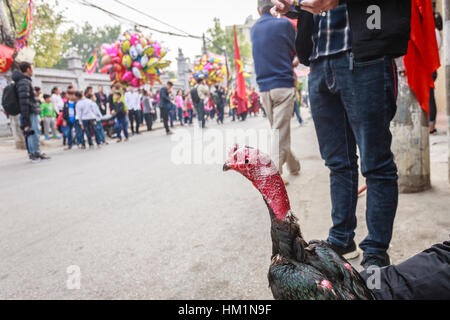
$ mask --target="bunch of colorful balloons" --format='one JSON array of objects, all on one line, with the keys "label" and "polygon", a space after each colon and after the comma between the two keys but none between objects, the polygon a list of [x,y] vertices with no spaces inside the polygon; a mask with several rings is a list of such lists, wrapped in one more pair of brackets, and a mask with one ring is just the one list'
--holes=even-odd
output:
[{"label": "bunch of colorful balloons", "polygon": [[194,65],[194,70],[191,75],[190,82],[191,86],[194,86],[199,78],[201,77],[205,78],[208,85],[215,85],[224,81],[227,73],[227,69],[225,65],[218,59],[214,57],[210,57],[207,55],[203,55]]},{"label": "bunch of colorful balloons", "polygon": [[158,42],[149,39],[141,34],[131,34],[126,32],[113,44],[104,44],[101,48],[101,61],[103,65],[101,72],[105,74],[109,74],[112,82],[117,83],[121,82],[129,84],[134,87],[139,87],[147,83],[153,86],[155,82],[161,83],[161,75],[170,64],[169,60],[163,60],[166,54],[166,50],[162,48]]}]

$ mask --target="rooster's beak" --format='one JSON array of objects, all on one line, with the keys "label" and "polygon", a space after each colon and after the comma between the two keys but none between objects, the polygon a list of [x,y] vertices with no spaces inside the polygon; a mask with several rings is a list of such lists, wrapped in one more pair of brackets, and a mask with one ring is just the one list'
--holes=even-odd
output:
[{"label": "rooster's beak", "polygon": [[226,172],[230,170],[231,168],[225,163],[223,167],[223,172]]}]

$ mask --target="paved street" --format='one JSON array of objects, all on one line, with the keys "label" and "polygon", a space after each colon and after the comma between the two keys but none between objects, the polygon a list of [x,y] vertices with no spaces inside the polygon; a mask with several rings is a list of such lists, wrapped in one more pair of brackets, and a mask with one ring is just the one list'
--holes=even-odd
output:
[{"label": "paved street", "polygon": [[[0,159],[0,299],[273,299],[268,287],[267,275],[271,251],[269,215],[262,199],[249,182],[234,172],[222,173],[222,165],[175,165],[171,160],[171,152],[176,143],[160,130],[131,139],[127,144],[112,144],[100,150],[66,152],[59,150],[51,151],[52,161],[31,165],[24,157]],[[449,209],[450,190],[446,178],[446,163],[439,160],[432,163],[434,189],[418,195],[402,195],[390,254],[395,264],[439,241],[447,240],[450,228]],[[293,123],[293,147],[303,164],[303,173],[298,177],[292,177],[288,190],[294,210],[299,217],[305,237],[309,239],[325,239],[331,223],[328,178],[328,172],[320,158],[313,126],[311,120],[304,128]],[[81,269],[81,290],[69,290],[65,284],[68,278],[67,267],[76,265]],[[268,128],[266,118],[253,118],[245,123],[226,123],[224,129],[255,128]],[[358,209],[357,241],[361,241],[366,234],[364,218],[365,202],[362,197]]]}]

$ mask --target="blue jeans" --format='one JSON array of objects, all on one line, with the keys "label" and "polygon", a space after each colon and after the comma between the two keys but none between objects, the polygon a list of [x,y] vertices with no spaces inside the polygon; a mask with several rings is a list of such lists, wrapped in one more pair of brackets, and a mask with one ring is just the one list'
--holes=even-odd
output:
[{"label": "blue jeans", "polygon": [[181,125],[183,125],[183,121],[184,117],[183,115],[184,113],[182,108],[177,108],[178,116],[179,120]]},{"label": "blue jeans", "polygon": [[67,121],[66,132],[67,138],[67,142],[69,147],[72,147],[74,143],[73,132],[75,127],[75,123],[71,123],[70,121]]},{"label": "blue jeans", "polygon": [[309,92],[312,114],[319,142],[321,154],[331,172],[330,176],[333,226],[330,231],[328,240],[333,244],[344,247],[349,246],[354,239],[357,220],[355,215],[358,196],[358,168],[357,145],[361,155],[361,170],[367,184],[367,203],[366,220],[369,233],[367,237],[359,246],[366,254],[377,255],[385,253],[392,238],[393,225],[398,204],[398,180],[397,169],[391,149],[392,136],[390,130],[390,123],[396,113],[397,73],[395,62],[389,58],[382,58],[364,62],[355,62],[352,68],[350,52],[322,58],[312,63],[309,79]]},{"label": "blue jeans", "polygon": [[294,112],[298,120],[299,124],[302,124],[303,123],[303,119],[301,117],[300,109],[299,104],[297,100],[298,99],[295,99],[294,106]]},{"label": "blue jeans", "polygon": [[84,133],[79,122],[80,121],[76,121],[74,125],[75,126],[75,130],[77,143],[78,146],[82,145],[84,146],[85,144]]},{"label": "blue jeans", "polygon": [[121,132],[123,130],[125,138],[127,139],[129,138],[128,131],[128,121],[127,117],[124,117],[120,118],[116,118],[116,130],[117,138],[121,140],[122,139]]},{"label": "blue jeans", "polygon": [[29,155],[34,155],[36,156],[41,154],[40,147],[40,116],[36,114],[31,114],[29,115],[30,119],[30,127],[33,132],[34,130],[34,134],[27,137],[26,138],[26,143]]},{"label": "blue jeans", "polygon": [[101,120],[99,121],[97,121],[97,125],[96,128],[98,136],[100,143],[106,143],[105,133],[104,130],[103,125]]},{"label": "blue jeans", "polygon": [[83,120],[84,131],[86,134],[88,140],[89,146],[93,146],[92,135],[93,132],[94,134],[95,140],[98,146],[99,145],[101,144],[101,140],[100,135],[98,130],[97,125],[94,125],[95,120]]},{"label": "blue jeans", "polygon": [[205,118],[205,113],[204,104],[203,100],[201,100],[196,107],[197,114],[199,123],[199,125],[201,128],[205,128],[206,123]]}]

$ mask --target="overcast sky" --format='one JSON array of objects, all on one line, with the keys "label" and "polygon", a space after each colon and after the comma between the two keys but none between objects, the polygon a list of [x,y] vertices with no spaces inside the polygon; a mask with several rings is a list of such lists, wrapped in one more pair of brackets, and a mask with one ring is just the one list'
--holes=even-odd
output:
[{"label": "overcast sky", "polygon": [[[127,4],[189,33],[200,36],[209,28],[213,26],[214,17],[220,18],[223,26],[238,24],[243,24],[248,15],[258,16],[256,9],[257,0],[159,0],[120,0]],[[96,26],[101,26],[118,23],[114,18],[94,8],[85,7],[74,0],[60,0],[60,8],[68,8],[65,12],[67,19],[81,25],[86,21]],[[174,60],[178,52],[178,48],[182,48],[185,55],[191,58],[201,53],[202,42],[198,40],[175,37],[164,35],[154,32],[153,39],[163,42],[170,50],[169,59]],[[173,32],[179,32],[150,19],[111,0],[88,0],[110,11],[143,24],[162,30],[169,30]]]}]

